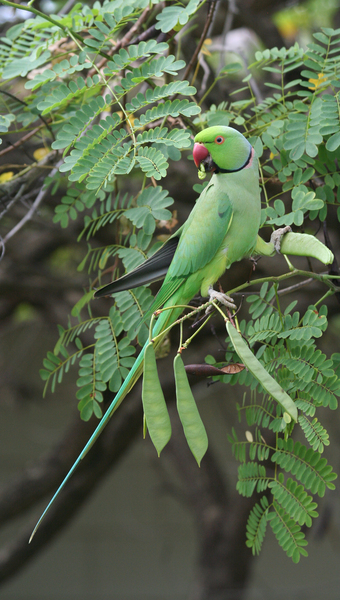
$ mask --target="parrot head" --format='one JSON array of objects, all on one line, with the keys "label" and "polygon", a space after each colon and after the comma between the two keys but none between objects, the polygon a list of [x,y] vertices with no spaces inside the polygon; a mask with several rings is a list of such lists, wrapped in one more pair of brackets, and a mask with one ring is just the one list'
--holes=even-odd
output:
[{"label": "parrot head", "polygon": [[199,170],[199,174],[203,172],[203,178],[206,172],[213,171],[216,173],[230,173],[242,170],[251,164],[254,153],[253,148],[245,137],[235,129],[225,126],[214,126],[206,129],[197,134],[194,140],[193,158],[196,165]]}]

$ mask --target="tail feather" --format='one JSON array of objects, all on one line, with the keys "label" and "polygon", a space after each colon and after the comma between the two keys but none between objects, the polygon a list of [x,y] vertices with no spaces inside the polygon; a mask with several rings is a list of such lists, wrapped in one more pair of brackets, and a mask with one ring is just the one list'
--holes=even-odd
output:
[{"label": "tail feather", "polygon": [[[105,427],[115,411],[138,380],[142,373],[145,348],[149,342],[147,341],[142,349],[129,373],[92,435],[67,474],[43,512],[34,528],[29,540],[30,543],[42,521],[60,492],[63,488]],[[152,333],[154,337],[158,335],[177,319],[182,309],[175,309],[163,311],[157,320]],[[155,342],[156,347],[162,341],[162,337]]]}]

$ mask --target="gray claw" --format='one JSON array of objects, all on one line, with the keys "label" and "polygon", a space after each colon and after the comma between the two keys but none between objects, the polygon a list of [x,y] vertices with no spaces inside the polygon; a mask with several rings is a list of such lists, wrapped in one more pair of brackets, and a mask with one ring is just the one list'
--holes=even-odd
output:
[{"label": "gray claw", "polygon": [[219,301],[222,304],[227,307],[235,310],[237,308],[232,298],[225,294],[221,292],[219,292],[215,291],[212,287],[210,288],[209,289],[209,296],[210,300],[214,300],[215,299]]},{"label": "gray claw", "polygon": [[285,226],[287,227],[277,229],[277,230],[273,232],[270,239],[270,243],[272,243],[277,253],[280,253],[281,243],[282,238],[287,232],[291,232],[292,230],[290,226]]}]

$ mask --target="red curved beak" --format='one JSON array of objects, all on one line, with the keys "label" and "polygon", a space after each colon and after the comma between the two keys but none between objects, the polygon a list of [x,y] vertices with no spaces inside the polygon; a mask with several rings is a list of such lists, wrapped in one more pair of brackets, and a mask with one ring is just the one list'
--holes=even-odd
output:
[{"label": "red curved beak", "polygon": [[200,163],[209,155],[209,152],[205,146],[201,143],[195,143],[194,145],[193,152],[193,156],[196,167],[199,168]]}]

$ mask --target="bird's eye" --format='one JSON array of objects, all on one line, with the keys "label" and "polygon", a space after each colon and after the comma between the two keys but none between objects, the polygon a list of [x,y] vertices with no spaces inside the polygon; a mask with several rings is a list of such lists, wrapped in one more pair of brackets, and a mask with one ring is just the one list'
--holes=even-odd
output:
[{"label": "bird's eye", "polygon": [[215,139],[215,143],[220,144],[222,144],[225,140],[224,141],[224,137],[221,136],[217,136]]}]

